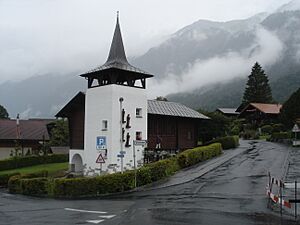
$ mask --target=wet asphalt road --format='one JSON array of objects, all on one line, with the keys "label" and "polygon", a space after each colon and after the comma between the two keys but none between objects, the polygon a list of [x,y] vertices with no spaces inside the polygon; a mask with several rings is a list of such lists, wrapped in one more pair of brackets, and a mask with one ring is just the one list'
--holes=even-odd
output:
[{"label": "wet asphalt road", "polygon": [[280,178],[284,175],[288,180],[300,179],[300,148],[289,148],[283,145],[265,142],[251,143],[248,150],[228,162],[197,179],[187,183],[165,188],[134,193],[112,197],[101,200],[64,200],[42,199],[8,194],[0,190],[0,224],[118,224],[143,225],[152,224],[173,225],[198,224],[213,225],[226,224],[230,225],[237,224],[266,224],[270,225],[285,224],[297,224],[293,219],[289,210],[283,210],[284,218],[280,218],[279,208],[273,205],[268,208],[268,200],[266,196],[266,186],[268,179],[268,172]]}]

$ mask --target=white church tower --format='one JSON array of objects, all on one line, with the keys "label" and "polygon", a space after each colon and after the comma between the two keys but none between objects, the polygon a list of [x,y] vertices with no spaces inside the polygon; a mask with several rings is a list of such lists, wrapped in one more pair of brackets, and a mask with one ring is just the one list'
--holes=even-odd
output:
[{"label": "white church tower", "polygon": [[[84,145],[84,151],[81,152],[84,174],[89,175],[111,173],[133,169],[143,164],[143,156],[144,146],[139,145],[134,147],[133,140],[147,140],[147,108],[146,85],[146,79],[152,77],[152,75],[133,66],[128,63],[124,49],[119,22],[118,16],[112,42],[108,58],[105,64],[81,75],[88,81],[88,87],[85,97]],[[70,151],[70,158],[77,152]]]}]

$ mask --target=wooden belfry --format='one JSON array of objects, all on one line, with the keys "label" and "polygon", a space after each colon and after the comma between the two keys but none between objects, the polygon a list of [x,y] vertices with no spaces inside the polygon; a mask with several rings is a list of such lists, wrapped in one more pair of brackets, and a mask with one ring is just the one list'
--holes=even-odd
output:
[{"label": "wooden belfry", "polygon": [[154,76],[144,71],[129,64],[127,60],[124,48],[120,27],[119,22],[119,16],[117,16],[117,20],[113,38],[111,46],[107,61],[103,65],[91,70],[84,74],[80,75],[88,80],[88,88],[98,87],[101,86],[113,84],[121,85],[146,89],[146,79]]}]

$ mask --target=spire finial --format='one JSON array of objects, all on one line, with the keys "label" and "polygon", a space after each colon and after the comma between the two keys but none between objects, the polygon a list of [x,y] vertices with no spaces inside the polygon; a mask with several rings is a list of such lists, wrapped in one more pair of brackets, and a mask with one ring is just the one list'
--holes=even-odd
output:
[{"label": "spire finial", "polygon": [[119,11],[117,11],[117,21],[119,18]]}]

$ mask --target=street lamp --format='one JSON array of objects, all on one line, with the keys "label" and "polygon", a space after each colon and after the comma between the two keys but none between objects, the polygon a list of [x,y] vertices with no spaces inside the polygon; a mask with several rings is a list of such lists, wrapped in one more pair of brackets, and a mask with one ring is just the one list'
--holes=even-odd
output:
[{"label": "street lamp", "polygon": [[123,173],[123,156],[124,158],[123,149],[123,141],[122,132],[123,134],[122,127],[123,123],[122,112],[122,108],[123,110],[122,104],[124,100],[123,97],[121,97],[119,98],[120,106],[120,147],[121,163],[121,173]]}]

